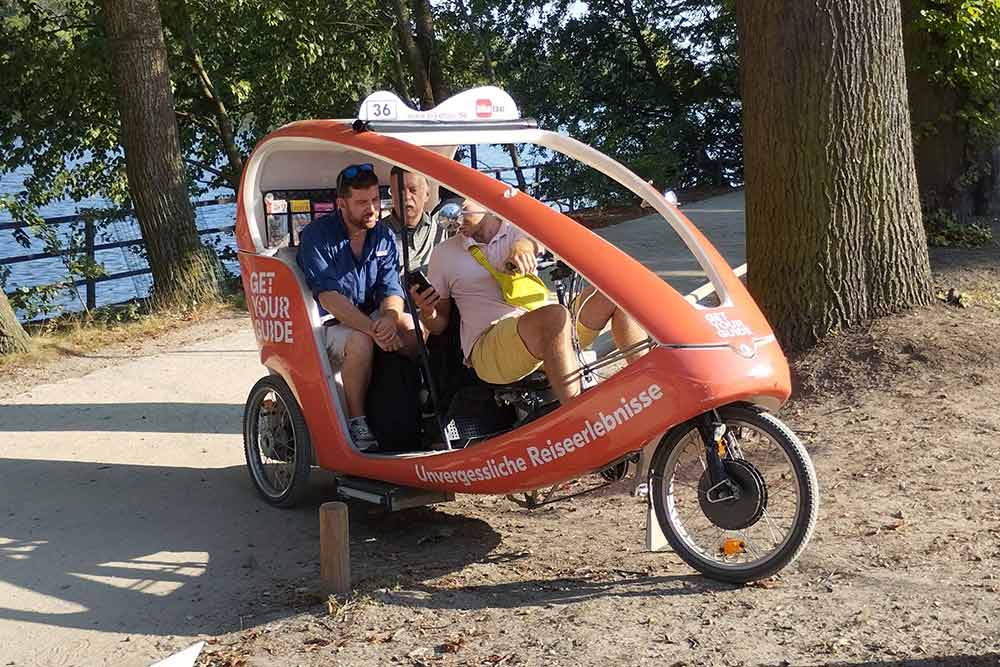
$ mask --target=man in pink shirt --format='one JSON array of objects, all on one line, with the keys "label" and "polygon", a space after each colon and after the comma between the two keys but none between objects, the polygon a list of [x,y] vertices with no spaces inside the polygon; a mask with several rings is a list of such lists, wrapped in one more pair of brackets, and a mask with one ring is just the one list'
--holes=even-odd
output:
[{"label": "man in pink shirt", "polygon": [[[494,384],[508,384],[523,378],[543,365],[555,395],[562,403],[579,394],[581,389],[577,374],[579,362],[573,350],[570,312],[556,302],[529,311],[507,303],[496,280],[468,251],[477,245],[492,266],[499,271],[505,271],[509,263],[520,273],[535,273],[539,245],[525,234],[475,202],[466,200],[459,233],[436,247],[431,255],[428,279],[432,286],[422,293],[411,290],[422,322],[433,334],[441,333],[448,325],[451,298],[455,300],[461,316],[461,345],[466,361],[482,380]],[[577,334],[582,347],[588,347],[610,320],[615,343],[621,350],[645,339],[646,335],[637,323],[602,294],[589,287],[579,297],[584,305],[578,317]]]}]

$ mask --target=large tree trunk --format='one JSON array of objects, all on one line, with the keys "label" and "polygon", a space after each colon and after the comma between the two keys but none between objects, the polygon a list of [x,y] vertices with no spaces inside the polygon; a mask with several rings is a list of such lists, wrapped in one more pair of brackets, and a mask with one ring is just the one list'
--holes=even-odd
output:
[{"label": "large tree trunk", "polygon": [[129,189],[147,251],[147,256],[154,280],[154,295],[159,305],[167,307],[191,305],[219,295],[214,261],[208,251],[200,244],[186,186],[160,15],[156,0],[102,0],[105,27],[111,56],[113,77],[121,119]]},{"label": "large tree trunk", "polygon": [[0,356],[21,352],[26,352],[29,348],[29,338],[19,322],[4,292],[0,289]]},{"label": "large tree trunk", "polygon": [[921,222],[908,113],[899,0],[737,0],[737,11],[742,69],[748,258],[750,287],[783,344],[793,350],[806,348],[828,332],[930,301],[930,283],[926,241]]}]

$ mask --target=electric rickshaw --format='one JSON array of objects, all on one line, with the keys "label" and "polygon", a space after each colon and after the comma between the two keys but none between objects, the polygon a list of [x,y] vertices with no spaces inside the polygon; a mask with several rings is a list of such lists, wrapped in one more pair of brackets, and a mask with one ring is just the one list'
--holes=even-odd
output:
[{"label": "electric rickshaw", "polygon": [[[790,369],[770,327],[734,270],[671,201],[615,160],[565,135],[540,129],[533,120],[522,118],[511,96],[494,86],[467,90],[431,110],[415,111],[390,92],[376,92],[363,101],[356,120],[304,120],[281,127],[261,140],[246,164],[239,192],[236,231],[241,274],[262,362],[269,373],[252,388],[243,415],[245,450],[250,477],[263,498],[285,508],[299,502],[314,465],[336,473],[338,493],[395,509],[454,498],[454,494],[514,494],[549,488],[598,472],[612,479],[648,445],[653,452],[648,468],[649,517],[676,553],[704,575],[734,583],[769,577],[797,558],[809,540],[817,518],[818,485],[810,457],[793,432],[772,414],[790,397]],[[371,162],[382,185],[389,184],[393,165],[426,176],[432,186],[431,206],[442,220],[455,216],[455,205],[437,201],[442,190],[474,200],[532,237],[552,255],[549,265],[562,299],[588,281],[638,322],[649,337],[635,349],[615,351],[597,358],[578,349],[586,390],[565,405],[554,404],[542,373],[488,391],[497,409],[516,412],[504,427],[478,428],[476,420],[452,413],[437,399],[425,344],[421,348],[424,391],[438,444],[402,452],[362,454],[349,439],[341,375],[324,350],[324,319],[295,261],[301,227],[334,210],[336,176],[346,165]],[[519,189],[454,159],[458,146],[487,144],[531,145],[599,171],[649,204],[672,228],[705,273],[707,290],[686,297],[636,260],[574,220]],[[623,367],[625,354],[644,354]],[[621,368],[605,378],[600,369]]]}]

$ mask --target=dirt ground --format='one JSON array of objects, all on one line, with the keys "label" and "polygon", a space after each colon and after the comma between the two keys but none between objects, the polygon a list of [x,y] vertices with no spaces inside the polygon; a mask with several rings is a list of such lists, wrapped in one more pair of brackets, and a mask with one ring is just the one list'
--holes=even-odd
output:
[{"label": "dirt ground", "polygon": [[944,298],[954,288],[953,299],[832,337],[795,363],[796,392],[780,415],[797,431],[815,459],[822,495],[818,528],[802,558],[774,579],[745,587],[722,585],[696,575],[673,554],[644,552],[644,501],[623,494],[581,498],[529,512],[499,498],[462,497],[450,505],[386,515],[356,505],[351,508],[351,556],[356,593],[350,600],[328,605],[311,591],[316,579],[290,579],[264,592],[241,613],[249,629],[210,639],[199,665],[470,665],[760,665],[983,666],[1000,664],[1000,478],[995,463],[1000,453],[1000,255],[996,247],[979,250],[934,250],[935,286]]}]

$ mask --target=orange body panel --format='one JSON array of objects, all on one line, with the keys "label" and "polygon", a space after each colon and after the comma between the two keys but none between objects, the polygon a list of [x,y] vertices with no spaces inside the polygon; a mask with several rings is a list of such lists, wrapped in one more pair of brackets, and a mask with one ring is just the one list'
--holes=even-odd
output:
[{"label": "orange body panel", "polygon": [[[596,470],[637,449],[662,432],[701,413],[728,403],[766,398],[778,405],[791,393],[788,365],[761,312],[722,258],[689,221],[684,220],[722,276],[733,304],[723,309],[698,309],[638,262],[562,214],[521,192],[512,195],[507,185],[429,150],[371,132],[358,133],[336,121],[305,121],[277,130],[260,144],[284,135],[324,139],[422,172],[457,192],[470,194],[565,259],[632,316],[662,345],[634,364],[555,411],[520,428],[462,450],[406,456],[382,457],[360,454],[348,444],[320,358],[305,304],[293,273],[281,260],[257,254],[247,224],[241,186],[236,229],[243,281],[264,365],[287,380],[304,412],[319,466],[343,473],[416,487],[467,493],[509,493],[548,486]],[[696,345],[702,347],[674,348],[669,345]]]}]

